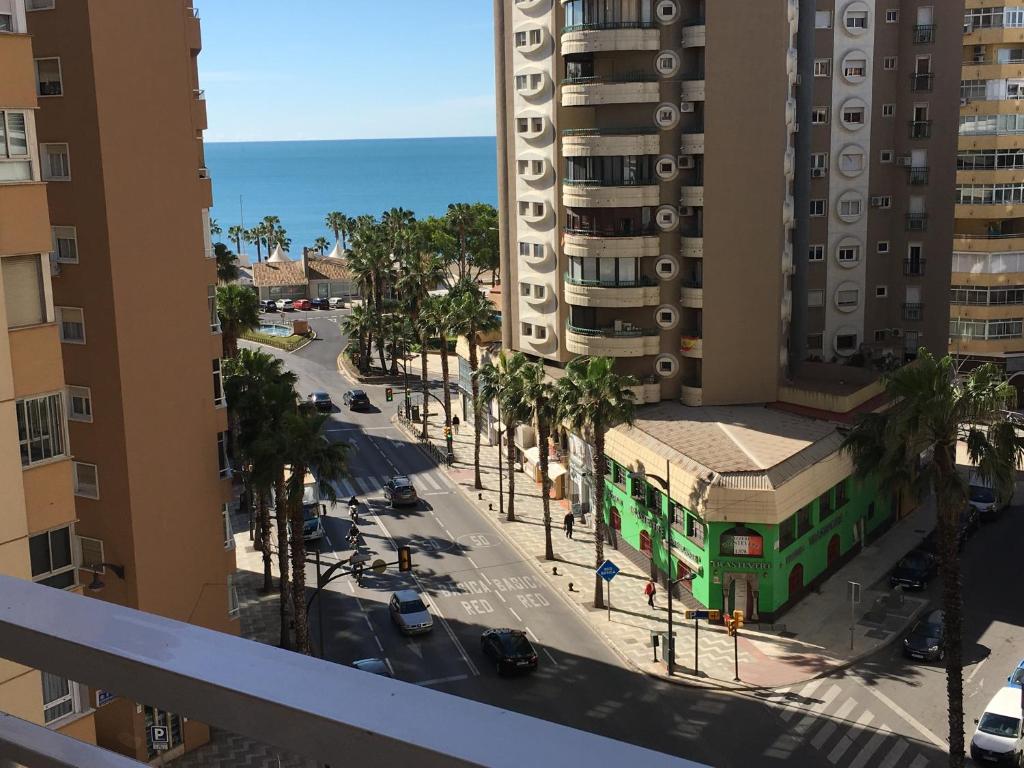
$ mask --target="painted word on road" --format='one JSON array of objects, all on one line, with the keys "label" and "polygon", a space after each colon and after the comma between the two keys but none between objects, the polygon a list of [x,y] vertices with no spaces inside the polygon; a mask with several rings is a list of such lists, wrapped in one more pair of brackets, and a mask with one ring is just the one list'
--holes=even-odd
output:
[{"label": "painted word on road", "polygon": [[476,616],[492,613],[495,608],[487,596],[497,594],[502,603],[506,601],[505,594],[515,598],[522,608],[545,608],[551,606],[551,601],[540,591],[541,587],[536,577],[524,575],[520,576],[484,578],[483,580],[466,580],[436,587],[437,597],[455,597],[474,596],[475,599],[460,599],[459,603],[468,616]]},{"label": "painted word on road", "polygon": [[609,583],[620,571],[619,567],[615,565],[612,561],[606,560],[603,564],[596,569],[597,574],[603,579]]}]

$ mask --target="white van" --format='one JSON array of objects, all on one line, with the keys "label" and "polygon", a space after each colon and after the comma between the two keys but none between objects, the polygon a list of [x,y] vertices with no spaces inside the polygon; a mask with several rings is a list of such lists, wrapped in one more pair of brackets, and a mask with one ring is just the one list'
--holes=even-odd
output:
[{"label": "white van", "polygon": [[972,759],[979,764],[992,763],[1019,766],[1024,746],[1022,739],[1022,692],[1018,688],[1004,687],[999,690],[986,707],[981,717],[974,722],[978,725],[971,741],[970,750]]}]

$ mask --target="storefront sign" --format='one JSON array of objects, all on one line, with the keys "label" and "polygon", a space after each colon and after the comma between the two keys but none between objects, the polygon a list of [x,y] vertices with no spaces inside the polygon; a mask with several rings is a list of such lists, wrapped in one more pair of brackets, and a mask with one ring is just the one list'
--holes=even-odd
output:
[{"label": "storefront sign", "polygon": [[747,561],[735,561],[715,560],[711,562],[714,569],[736,570],[741,571],[747,570],[762,571],[767,571],[771,569],[771,564],[767,562]]},{"label": "storefront sign", "polygon": [[109,703],[116,698],[116,694],[103,689],[96,689],[96,707],[99,708]]},{"label": "storefront sign", "polygon": [[720,550],[723,555],[758,557],[763,556],[763,537],[756,533],[746,529],[738,529],[734,528],[722,534],[720,542]]},{"label": "storefront sign", "polygon": [[836,515],[834,519],[820,528],[808,538],[808,542],[812,544],[816,543],[839,526],[842,522],[842,515]]},{"label": "storefront sign", "polygon": [[678,547],[672,547],[671,550],[672,555],[689,567],[692,571],[701,571],[703,566],[699,558],[698,558],[688,551]]}]

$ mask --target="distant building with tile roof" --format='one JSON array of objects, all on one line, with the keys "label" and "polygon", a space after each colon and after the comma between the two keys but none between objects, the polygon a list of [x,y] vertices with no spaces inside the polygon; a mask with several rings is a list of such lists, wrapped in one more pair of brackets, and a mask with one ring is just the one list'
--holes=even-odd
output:
[{"label": "distant building with tile roof", "polygon": [[344,259],[329,256],[325,257],[312,255],[308,250],[297,260],[288,259],[286,255],[277,250],[271,259],[252,265],[253,283],[262,299],[351,297],[358,295],[358,289]]}]

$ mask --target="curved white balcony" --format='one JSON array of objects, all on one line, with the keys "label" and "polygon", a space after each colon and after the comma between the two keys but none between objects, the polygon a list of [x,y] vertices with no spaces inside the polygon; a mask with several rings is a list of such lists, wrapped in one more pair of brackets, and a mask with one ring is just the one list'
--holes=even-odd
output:
[{"label": "curved white balcony", "polygon": [[660,305],[660,287],[658,281],[653,279],[641,278],[635,281],[618,281],[584,280],[565,275],[563,293],[565,302],[575,306],[612,308],[651,307]]},{"label": "curved white balcony", "polygon": [[652,231],[625,236],[597,231],[566,228],[564,232],[563,252],[568,256],[587,257],[657,257],[660,253],[660,239],[657,231]]},{"label": "curved white balcony", "polygon": [[682,48],[705,47],[706,43],[706,25],[702,20],[701,22],[684,25],[682,31]]},{"label": "curved white balcony", "polygon": [[681,239],[681,255],[684,257],[699,258],[703,258],[704,254],[703,247],[703,237],[683,236]]},{"label": "curved white balcony", "polygon": [[563,55],[609,51],[657,51],[661,49],[661,31],[658,25],[653,22],[607,22],[569,26],[563,29],[561,40],[561,51]]},{"label": "curved white balcony", "polygon": [[563,205],[567,207],[592,208],[601,207],[628,208],[657,206],[660,202],[660,189],[656,182],[644,184],[606,184],[599,180],[567,180],[563,181]]},{"label": "curved white balcony", "polygon": [[680,341],[680,352],[683,357],[698,359],[703,357],[702,339],[700,336],[688,334],[684,332]]},{"label": "curved white balcony", "polygon": [[617,321],[618,328],[596,329],[585,329],[566,324],[566,349],[570,354],[605,356],[630,358],[654,355],[660,351],[660,334],[659,330],[633,328]]},{"label": "curved white balcony", "polygon": [[641,384],[628,388],[634,393],[634,404],[638,405],[651,404],[655,404],[661,402],[661,383],[659,382]]},{"label": "curved white balcony", "polygon": [[680,305],[687,308],[699,309],[703,309],[703,289],[702,285],[684,283],[681,288],[680,299]]},{"label": "curved white balcony", "polygon": [[681,385],[680,401],[686,406],[697,407],[703,405],[702,391],[701,387]]},{"label": "curved white balcony", "polygon": [[681,101],[694,102],[705,101],[705,79],[702,77],[698,79],[684,79],[681,85]]},{"label": "curved white balcony", "polygon": [[611,130],[592,128],[571,129],[563,131],[562,153],[565,157],[588,156],[610,156],[653,155],[660,154],[660,133],[655,127],[637,127]]},{"label": "curved white balcony", "polygon": [[681,138],[680,149],[680,153],[693,155],[700,154],[704,154],[705,140],[705,136],[703,132],[696,133],[684,131]]},{"label": "curved white balcony", "polygon": [[704,204],[704,186],[683,186],[680,195],[680,205],[684,207],[702,207]]},{"label": "curved white balcony", "polygon": [[655,75],[638,74],[630,76],[588,77],[569,78],[562,81],[561,92],[562,107],[583,106],[594,106],[606,104],[639,103],[652,103],[660,101],[660,86]]}]

